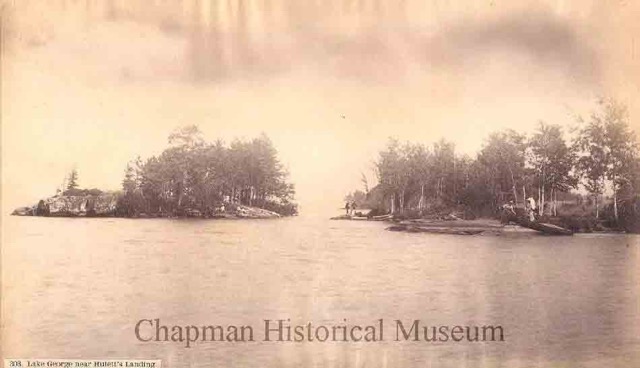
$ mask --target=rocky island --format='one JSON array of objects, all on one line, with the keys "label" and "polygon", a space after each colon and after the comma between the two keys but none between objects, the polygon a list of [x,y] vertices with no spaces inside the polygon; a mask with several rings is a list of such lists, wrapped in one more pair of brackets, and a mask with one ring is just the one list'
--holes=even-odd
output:
[{"label": "rocky island", "polygon": [[115,191],[104,191],[97,189],[80,189],[78,183],[78,172],[74,169],[65,179],[55,195],[41,200],[35,204],[15,209],[12,214],[19,216],[79,217],[175,218],[179,217],[202,218],[273,218],[297,215],[297,204],[293,202],[294,190],[293,185],[287,182],[287,174],[278,160],[276,151],[268,137],[264,135],[249,141],[234,140],[229,146],[218,140],[214,143],[205,143],[197,126],[187,126],[173,132],[169,137],[170,146],[158,156],[154,156],[144,161],[138,158],[127,164],[121,190]]},{"label": "rocky island", "polygon": [[103,193],[96,195],[59,195],[41,200],[36,205],[16,208],[11,215],[21,216],[66,217],[116,217],[149,218],[165,217],[170,218],[216,218],[239,219],[259,219],[278,218],[283,216],[275,212],[256,207],[252,207],[236,204],[227,204],[223,210],[219,209],[215,211],[201,211],[197,209],[187,208],[171,213],[147,213],[143,212],[132,214],[127,213],[126,208],[122,208],[123,197],[122,193],[112,192],[114,193]]}]

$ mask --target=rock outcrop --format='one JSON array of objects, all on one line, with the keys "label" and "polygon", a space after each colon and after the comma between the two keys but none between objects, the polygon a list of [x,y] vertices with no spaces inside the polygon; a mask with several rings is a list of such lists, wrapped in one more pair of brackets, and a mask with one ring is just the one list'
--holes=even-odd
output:
[{"label": "rock outcrop", "polygon": [[98,195],[74,196],[69,196],[59,195],[41,200],[37,205],[30,207],[20,207],[13,211],[12,215],[23,216],[81,217],[103,216],[107,217],[116,215],[117,206],[119,195],[116,193],[105,193]]},{"label": "rock outcrop", "polygon": [[21,207],[14,210],[11,215],[22,216],[78,217],[139,217],[143,218],[150,217],[180,217],[203,218],[229,218],[258,219],[277,218],[282,217],[278,213],[260,208],[232,204],[225,210],[211,214],[195,209],[188,208],[168,213],[153,213],[149,214],[143,213],[127,216],[126,212],[118,208],[121,197],[120,193],[104,193],[99,195],[89,195],[81,196],[59,195],[41,200],[38,204],[30,207]]},{"label": "rock outcrop", "polygon": [[239,205],[238,204],[235,215],[240,218],[277,218],[282,216],[274,212],[259,208]]},{"label": "rock outcrop", "polygon": [[12,213],[12,215],[19,216],[35,216],[36,214],[36,206],[32,206],[34,207],[20,207],[15,209]]}]

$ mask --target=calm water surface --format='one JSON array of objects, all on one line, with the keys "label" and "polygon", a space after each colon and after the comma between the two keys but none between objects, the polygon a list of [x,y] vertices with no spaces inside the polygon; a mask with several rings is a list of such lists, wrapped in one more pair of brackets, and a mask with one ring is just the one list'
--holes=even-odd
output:
[{"label": "calm water surface", "polygon": [[[3,250],[4,308],[3,325],[12,332],[3,336],[4,356],[54,358],[162,358],[165,367],[601,367],[606,366],[629,367],[640,365],[640,237],[628,235],[585,235],[557,238],[524,233],[470,237],[386,232],[382,223],[335,221],[303,217],[278,220],[242,221],[4,218]],[[160,318],[164,324],[253,324],[259,341],[264,319],[290,318],[293,323],[339,324],[345,317],[350,323],[366,325],[382,317],[389,326],[383,343],[269,343],[265,342],[237,343],[207,342],[187,349],[176,343],[140,343],[135,337],[134,324],[141,318]],[[409,322],[418,318],[426,324],[491,324],[504,326],[506,342],[458,343],[395,342],[391,324],[396,318]]]}]

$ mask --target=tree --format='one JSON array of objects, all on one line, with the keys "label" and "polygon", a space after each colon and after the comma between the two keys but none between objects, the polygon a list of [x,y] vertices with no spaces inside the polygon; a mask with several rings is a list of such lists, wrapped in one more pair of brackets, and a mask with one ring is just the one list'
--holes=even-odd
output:
[{"label": "tree", "polygon": [[[497,204],[498,199],[504,192],[511,191],[515,203],[519,202],[518,188],[524,186],[525,158],[526,143],[524,136],[510,129],[501,132],[497,132],[490,135],[478,156],[478,161],[485,166],[485,170],[488,175],[489,184],[494,197],[494,204]],[[523,187],[523,197],[525,195]]]},{"label": "tree", "polygon": [[635,160],[638,154],[638,148],[634,136],[629,127],[626,107],[612,100],[604,100],[599,102],[600,110],[592,113],[589,121],[579,120],[580,124],[585,124],[580,130],[577,138],[574,144],[580,156],[578,160],[577,169],[584,181],[585,188],[596,197],[596,217],[599,216],[597,197],[603,193],[608,181],[613,192],[613,203],[614,217],[617,222],[619,215],[618,210],[619,194],[620,190],[630,183],[635,174]]},{"label": "tree", "polygon": [[68,182],[66,188],[66,190],[72,190],[78,188],[78,174],[76,169],[75,168],[70,172]]},{"label": "tree", "polygon": [[556,195],[558,191],[562,192],[566,192],[577,185],[577,181],[572,174],[575,158],[574,151],[566,143],[563,137],[562,128],[558,125],[550,125],[540,122],[537,130],[531,138],[529,145],[529,162],[534,171],[539,192],[539,214],[543,214],[548,192],[553,204],[553,214],[557,215]]},{"label": "tree", "polygon": [[435,181],[435,195],[436,199],[442,202],[451,203],[453,202],[454,193],[453,193],[455,173],[455,145],[442,139],[433,145],[433,163],[432,168]]},{"label": "tree", "polygon": [[125,170],[125,176],[122,183],[122,187],[125,194],[133,192],[137,187],[137,186],[134,169],[130,163],[128,163]]},{"label": "tree", "polygon": [[369,186],[367,176],[363,173],[365,172],[361,172],[361,182],[363,186],[365,195],[369,193]]},{"label": "tree", "polygon": [[412,178],[411,182],[419,188],[420,196],[418,202],[418,208],[421,212],[425,210],[427,198],[427,188],[432,187],[433,177],[432,178],[433,158],[431,153],[424,145],[418,144],[413,145],[408,145],[407,153],[408,155],[407,159],[409,174]]},{"label": "tree", "polygon": [[637,144],[634,139],[634,136],[629,127],[626,107],[613,101],[601,102],[604,110],[600,118],[603,122],[604,128],[604,142],[606,157],[606,175],[608,180],[610,180],[613,193],[613,200],[614,218],[618,221],[618,194],[620,190],[626,183],[630,182],[635,171],[634,166],[634,159],[637,155]]},{"label": "tree", "polygon": [[169,136],[168,140],[169,144],[184,149],[193,149],[200,146],[204,145],[204,140],[202,136],[202,133],[196,125],[189,125],[177,129],[172,132]]},{"label": "tree", "polygon": [[590,121],[584,127],[580,129],[574,142],[574,146],[578,156],[576,166],[576,171],[583,181],[583,185],[588,192],[594,197],[596,212],[596,218],[599,218],[599,208],[598,197],[602,194],[604,190],[607,167],[606,141],[603,120],[597,115],[593,114]]},{"label": "tree", "polygon": [[360,190],[355,190],[354,192],[350,193],[344,197],[344,201],[348,203],[350,203],[354,202],[357,204],[357,208],[363,208],[367,202],[367,194],[364,192]]}]

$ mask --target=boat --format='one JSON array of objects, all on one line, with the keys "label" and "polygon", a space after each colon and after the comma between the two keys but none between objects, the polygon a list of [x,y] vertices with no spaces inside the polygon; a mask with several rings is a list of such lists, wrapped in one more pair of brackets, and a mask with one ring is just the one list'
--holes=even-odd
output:
[{"label": "boat", "polygon": [[367,221],[388,221],[393,219],[393,215],[389,214],[385,215],[373,216],[359,216],[343,215],[335,217],[332,217],[331,220],[346,220]]},{"label": "boat", "polygon": [[528,228],[542,232],[549,235],[573,235],[573,231],[562,227],[547,223],[537,222],[527,222],[525,223],[521,223],[520,225]]},{"label": "boat", "polygon": [[388,214],[386,215],[372,216],[370,219],[374,221],[386,221],[394,219],[392,214]]},{"label": "boat", "polygon": [[573,231],[553,224],[542,222],[532,221],[526,216],[522,212],[518,215],[514,214],[506,214],[504,218],[507,222],[513,222],[520,226],[541,232],[548,235],[573,235]]},{"label": "boat", "polygon": [[[403,221],[386,229],[392,231],[400,231],[418,233],[430,233],[460,235],[499,234],[503,233],[505,229],[505,225],[500,223],[495,220],[482,219],[478,220],[458,220],[438,221],[419,219]],[[537,222],[532,222],[523,218],[513,221],[520,227],[540,232],[547,235],[573,235],[572,231],[553,224]]]},{"label": "boat", "polygon": [[413,233],[427,233],[438,234],[461,235],[476,235],[481,234],[487,232],[495,233],[495,230],[491,229],[483,228],[467,228],[459,227],[459,228],[419,226],[404,225],[400,224],[401,225],[394,225],[387,228],[386,230],[393,231],[397,231]]}]

